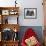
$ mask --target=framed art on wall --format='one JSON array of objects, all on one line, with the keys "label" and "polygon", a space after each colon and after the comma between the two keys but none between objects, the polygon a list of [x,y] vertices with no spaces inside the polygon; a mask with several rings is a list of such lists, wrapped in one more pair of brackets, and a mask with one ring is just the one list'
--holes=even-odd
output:
[{"label": "framed art on wall", "polygon": [[2,15],[9,15],[9,10],[2,10]]},{"label": "framed art on wall", "polygon": [[27,19],[36,19],[37,17],[37,8],[24,8],[24,18]]}]

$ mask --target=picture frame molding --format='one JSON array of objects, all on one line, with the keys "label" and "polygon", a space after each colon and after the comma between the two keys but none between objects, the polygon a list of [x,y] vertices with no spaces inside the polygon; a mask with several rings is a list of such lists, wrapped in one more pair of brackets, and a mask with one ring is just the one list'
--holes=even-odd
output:
[{"label": "picture frame molding", "polygon": [[[37,19],[37,8],[24,8],[24,19]],[[32,10],[30,9],[35,9],[36,12],[35,15],[36,13],[35,17],[27,17],[26,18],[25,13],[26,15],[25,10],[28,10],[28,9]]]}]

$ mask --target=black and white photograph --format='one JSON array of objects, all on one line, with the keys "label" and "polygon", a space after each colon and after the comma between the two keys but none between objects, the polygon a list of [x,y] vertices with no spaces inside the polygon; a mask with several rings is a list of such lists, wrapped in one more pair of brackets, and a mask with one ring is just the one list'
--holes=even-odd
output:
[{"label": "black and white photograph", "polygon": [[24,8],[24,18],[30,19],[34,19],[37,18],[37,8]]}]

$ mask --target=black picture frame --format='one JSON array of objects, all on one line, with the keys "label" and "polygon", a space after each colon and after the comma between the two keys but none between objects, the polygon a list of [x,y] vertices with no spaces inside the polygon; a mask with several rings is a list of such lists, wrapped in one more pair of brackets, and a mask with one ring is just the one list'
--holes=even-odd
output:
[{"label": "black picture frame", "polygon": [[36,19],[37,17],[37,8],[24,8],[24,19]]}]

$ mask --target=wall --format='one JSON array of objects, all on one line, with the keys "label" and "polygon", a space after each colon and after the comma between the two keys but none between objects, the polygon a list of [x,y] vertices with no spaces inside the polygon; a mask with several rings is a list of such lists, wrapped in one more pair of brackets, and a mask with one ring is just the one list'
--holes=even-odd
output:
[{"label": "wall", "polygon": [[[21,9],[23,9],[19,12],[21,13],[20,16],[19,21],[20,20],[20,25],[25,26],[43,26],[43,10],[42,10],[43,8],[42,4],[42,0],[31,0],[27,1],[29,0],[25,0],[23,1],[19,1],[22,7]],[[37,8],[37,19],[24,19],[24,8]],[[21,21],[20,19],[21,18]]]},{"label": "wall", "polygon": [[[42,0],[17,0],[17,2],[18,3],[17,6],[19,6],[21,8],[19,9],[19,14],[20,16],[19,16],[19,24],[20,24],[20,26],[34,26],[34,27],[31,28],[35,28],[36,31],[37,33],[39,38],[40,38],[40,41],[42,41],[42,39],[41,38],[43,38],[43,34],[42,34],[43,33],[42,27],[41,28],[39,26],[45,26],[43,25],[44,23],[43,21],[44,20],[44,15],[43,15],[43,6],[42,6]],[[24,19],[24,8],[37,8],[37,19]],[[10,0],[8,1],[8,0],[0,0],[0,5],[1,7],[4,7],[4,6],[7,7],[7,6],[10,7],[10,6],[15,6],[15,3],[14,2],[15,0],[13,1],[13,0]],[[19,33],[22,33],[23,32],[23,29],[21,28],[22,30],[21,30],[22,32]],[[9,21],[12,17],[9,17]],[[26,29],[27,27],[22,27]],[[37,26],[38,26],[38,29]],[[13,22],[15,22],[13,21]],[[35,26],[36,26],[36,27]]]},{"label": "wall", "polygon": [[35,30],[35,34],[36,33],[38,38],[41,43],[43,43],[43,37],[42,30],[42,26],[21,26],[20,29],[19,35],[20,43],[22,39],[24,35],[24,34],[27,30],[28,28],[32,28],[33,30],[34,32]]},{"label": "wall", "polygon": [[[42,0],[20,0],[22,1],[18,0],[17,1],[18,5],[20,8],[19,12],[20,10],[19,15],[20,15],[19,18],[19,22],[20,26],[43,26],[44,22],[43,24],[43,19],[44,15],[43,17],[43,11]],[[37,8],[37,19],[24,19],[24,8]],[[8,0],[10,1],[6,0],[0,0],[0,6],[4,7],[5,5],[5,7],[10,6],[15,6],[15,5],[14,1],[16,0]]]}]

